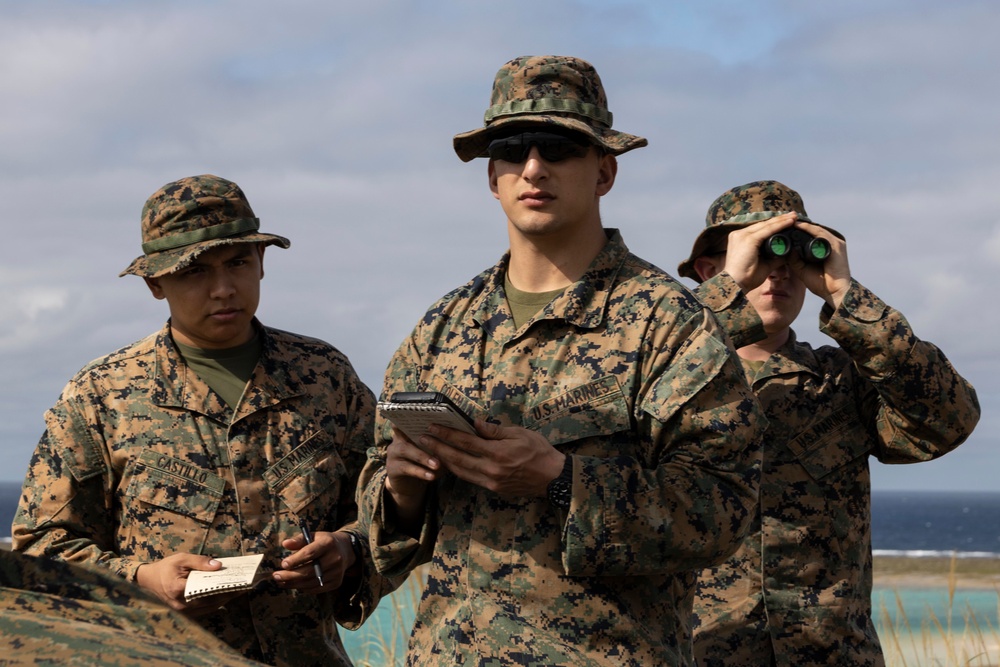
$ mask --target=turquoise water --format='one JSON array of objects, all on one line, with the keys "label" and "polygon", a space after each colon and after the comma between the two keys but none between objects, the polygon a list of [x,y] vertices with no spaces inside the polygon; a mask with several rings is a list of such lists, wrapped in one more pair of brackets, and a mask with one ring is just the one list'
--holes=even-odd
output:
[{"label": "turquoise water", "polygon": [[[998,623],[998,608],[1000,604],[1000,593],[995,590],[955,590],[953,599],[949,600],[949,593],[947,587],[888,589],[876,587],[873,592],[872,601],[873,613],[878,630],[882,635],[887,622],[902,633],[910,632],[920,634],[925,631],[934,634],[942,630],[961,633],[966,631],[967,624],[970,634],[979,631],[993,635],[1000,627]],[[904,617],[907,625],[902,625]]]},{"label": "turquoise water", "polygon": [[388,598],[383,599],[373,614],[359,630],[353,631],[338,628],[345,647],[356,667],[391,667],[404,665],[407,643],[415,616],[416,605],[419,600],[418,586],[412,577]]}]

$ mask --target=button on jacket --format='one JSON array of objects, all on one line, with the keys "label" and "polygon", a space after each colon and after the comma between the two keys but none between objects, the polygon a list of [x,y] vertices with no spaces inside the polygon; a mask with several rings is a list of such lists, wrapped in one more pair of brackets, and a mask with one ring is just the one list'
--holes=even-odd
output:
[{"label": "button on jacket", "polygon": [[[279,569],[284,550],[280,541],[300,535],[300,520],[315,530],[335,530],[356,520],[355,487],[371,439],[375,400],[340,351],[321,341],[263,327],[254,322],[263,344],[261,357],[235,412],[184,363],[171,340],[168,328],[88,365],[70,381],[57,403],[45,416],[47,428],[33,456],[13,528],[14,549],[102,567],[132,581],[139,566],[180,551],[221,557],[263,552],[267,569]],[[383,593],[384,579],[345,580],[343,593],[306,595],[280,590],[272,583],[227,603],[222,611],[198,619],[205,627],[248,657],[280,665],[350,664],[337,634],[334,615],[348,627],[357,627]]]},{"label": "button on jacket", "polygon": [[[954,449],[970,435],[981,413],[974,388],[959,375],[938,347],[917,338],[904,317],[854,280],[837,311],[824,305],[819,328],[839,345],[815,348],[792,337],[755,372],[747,369],[748,379],[766,411],[770,424],[764,439],[759,511],[753,532],[730,561],[702,573],[696,603],[695,646],[700,665],[756,666],[773,651],[777,665],[884,665],[871,614],[872,573],[869,457],[885,463],[913,463],[934,459]],[[723,273],[701,284],[696,292],[740,345],[754,341],[750,330],[760,320],[730,275]]]},{"label": "button on jacket", "polygon": [[630,253],[616,231],[584,275],[516,331],[502,290],[508,257],[433,305],[395,354],[388,369],[383,397],[398,391],[441,391],[473,416],[537,431],[574,461],[569,511],[558,510],[543,497],[504,497],[447,475],[432,490],[420,541],[397,531],[384,513],[384,462],[392,431],[384,418],[376,424],[377,445],[362,476],[361,523],[370,523],[374,562],[384,574],[398,575],[433,559],[408,652],[409,665],[690,665],[690,613],[696,570],[729,556],[741,540],[756,502],[760,436],[765,423],[714,318],[675,280]]}]

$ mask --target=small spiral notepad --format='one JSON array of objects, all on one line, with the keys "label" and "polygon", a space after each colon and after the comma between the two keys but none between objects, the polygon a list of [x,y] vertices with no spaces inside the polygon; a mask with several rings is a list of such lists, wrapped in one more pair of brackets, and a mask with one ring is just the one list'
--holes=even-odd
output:
[{"label": "small spiral notepad", "polygon": [[454,411],[450,406],[438,403],[392,402],[379,402],[378,408],[396,427],[403,431],[411,441],[416,442],[418,438],[424,434],[430,425],[436,424],[460,430],[473,435],[477,435],[472,425],[462,416]]},{"label": "small spiral notepad", "polygon": [[260,565],[263,558],[263,554],[244,556],[215,558],[223,564],[221,569],[214,571],[191,571],[188,576],[184,592],[185,600],[189,601],[214,594],[226,592],[250,590],[261,580],[266,577],[266,573],[260,570]]}]

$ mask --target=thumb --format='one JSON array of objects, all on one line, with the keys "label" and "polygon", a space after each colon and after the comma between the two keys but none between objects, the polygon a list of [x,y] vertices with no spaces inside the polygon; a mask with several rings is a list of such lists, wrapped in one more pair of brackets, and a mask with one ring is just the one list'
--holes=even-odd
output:
[{"label": "thumb", "polygon": [[192,569],[211,571],[220,569],[222,567],[222,563],[213,556],[198,556],[193,568]]}]

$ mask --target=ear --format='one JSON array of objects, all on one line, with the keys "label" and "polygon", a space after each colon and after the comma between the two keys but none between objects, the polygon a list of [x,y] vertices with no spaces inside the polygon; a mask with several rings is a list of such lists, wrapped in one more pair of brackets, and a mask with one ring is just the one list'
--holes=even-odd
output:
[{"label": "ear", "polygon": [[718,259],[705,256],[699,256],[694,260],[693,267],[695,271],[703,281],[711,278],[721,272],[722,268]]},{"label": "ear", "polygon": [[257,246],[259,255],[260,269],[260,278],[262,279],[264,276],[263,259],[266,246],[264,243],[258,243]]},{"label": "ear", "polygon": [[608,193],[612,188],[616,179],[617,169],[617,160],[615,156],[610,154],[603,154],[600,158],[599,170],[596,191],[596,195],[600,197]]},{"label": "ear", "polygon": [[491,157],[488,162],[488,171],[489,187],[495,198],[499,200],[499,195],[497,183],[497,176],[494,161]]},{"label": "ear", "polygon": [[158,279],[156,278],[150,278],[144,277],[143,279],[155,299],[162,300],[166,297]]}]

